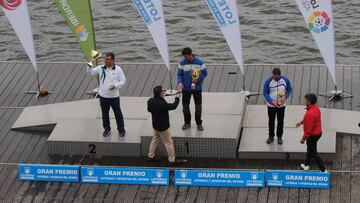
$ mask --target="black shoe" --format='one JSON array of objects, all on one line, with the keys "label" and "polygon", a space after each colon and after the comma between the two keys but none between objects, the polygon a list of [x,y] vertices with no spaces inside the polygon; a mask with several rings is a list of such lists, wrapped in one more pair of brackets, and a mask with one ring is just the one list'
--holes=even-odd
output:
[{"label": "black shoe", "polygon": [[126,131],[124,130],[120,130],[122,131],[118,131],[118,135],[121,137],[124,137],[126,133]]},{"label": "black shoe", "polygon": [[182,126],[183,131],[184,130],[188,129],[192,126],[190,124],[186,123]]},{"label": "black shoe", "polygon": [[169,162],[169,166],[172,167],[180,165],[188,162],[188,160],[187,160],[183,159],[185,160],[176,160],[173,162]]},{"label": "black shoe", "polygon": [[147,162],[154,162],[161,161],[161,159],[162,158],[158,157],[151,158],[147,156],[146,159]]},{"label": "black shoe", "polygon": [[274,140],[274,138],[273,137],[269,137],[266,142],[268,143],[266,144],[269,144],[273,142]]},{"label": "black shoe", "polygon": [[102,133],[103,137],[107,137],[111,135],[111,131],[109,130],[104,130],[103,135]]},{"label": "black shoe", "polygon": [[200,124],[201,125],[197,125],[197,130],[199,131],[203,131],[204,129],[202,125]]},{"label": "black shoe", "polygon": [[278,144],[281,145],[283,144],[283,139],[280,137],[278,137]]}]

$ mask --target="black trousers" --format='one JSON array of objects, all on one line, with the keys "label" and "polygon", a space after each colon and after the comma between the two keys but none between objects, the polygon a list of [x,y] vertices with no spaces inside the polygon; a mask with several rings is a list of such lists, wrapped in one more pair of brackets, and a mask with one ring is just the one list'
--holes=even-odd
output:
[{"label": "black trousers", "polygon": [[124,121],[122,112],[120,106],[120,101],[119,97],[115,98],[108,98],[100,97],[100,104],[102,112],[103,128],[106,130],[111,130],[110,123],[109,112],[111,107],[115,115],[115,117],[117,125],[117,129],[120,131],[124,131]]},{"label": "black trousers", "polygon": [[274,137],[275,135],[274,130],[275,132],[275,119],[277,116],[277,129],[276,133],[277,137],[281,138],[283,134],[284,119],[285,111],[285,107],[278,108],[272,107],[268,107],[268,116],[269,120],[268,124],[269,130],[269,135],[270,137]]},{"label": "black trousers", "polygon": [[184,121],[186,124],[190,124],[191,122],[190,104],[191,96],[195,97],[194,98],[195,106],[195,120],[197,125],[201,125],[202,123],[201,114],[202,116],[202,92],[200,91],[193,91],[189,92],[184,90],[181,92],[183,93],[182,102],[183,107]]},{"label": "black trousers", "polygon": [[321,138],[321,134],[320,136],[311,136],[306,140],[307,148],[307,152],[306,156],[305,165],[309,166],[312,159],[314,159],[316,163],[320,169],[321,171],[325,171],[325,167],[323,161],[319,156],[317,150],[317,143],[320,138]]}]

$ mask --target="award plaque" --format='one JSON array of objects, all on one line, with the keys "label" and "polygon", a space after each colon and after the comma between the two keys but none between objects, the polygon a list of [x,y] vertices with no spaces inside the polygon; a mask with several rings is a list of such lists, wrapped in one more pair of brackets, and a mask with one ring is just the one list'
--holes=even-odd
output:
[{"label": "award plaque", "polygon": [[182,92],[182,90],[172,90],[170,89],[165,91],[165,96],[172,96]]}]

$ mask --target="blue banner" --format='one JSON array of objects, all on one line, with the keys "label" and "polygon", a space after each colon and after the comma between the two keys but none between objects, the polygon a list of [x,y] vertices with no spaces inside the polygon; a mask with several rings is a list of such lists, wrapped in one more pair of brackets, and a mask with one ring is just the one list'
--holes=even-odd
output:
[{"label": "blue banner", "polygon": [[51,165],[29,164],[20,164],[18,167],[18,176],[19,180],[44,181],[49,181],[70,182],[79,182],[79,166],[61,165]]},{"label": "blue banner", "polygon": [[266,172],[266,180],[267,186],[274,187],[284,187],[305,188],[330,189],[330,173],[314,172],[293,171],[277,170],[269,170],[267,171]]},{"label": "blue banner", "polygon": [[117,168],[95,167],[89,166],[87,167],[81,167],[81,182],[86,183],[93,183],[116,184],[128,184],[151,185],[169,185],[169,169],[144,169],[136,168],[138,169],[128,168]]},{"label": "blue banner", "polygon": [[265,172],[259,171],[238,171],[216,170],[175,170],[175,174],[174,177],[175,181],[175,185],[182,186],[213,186],[234,187],[265,187]]}]

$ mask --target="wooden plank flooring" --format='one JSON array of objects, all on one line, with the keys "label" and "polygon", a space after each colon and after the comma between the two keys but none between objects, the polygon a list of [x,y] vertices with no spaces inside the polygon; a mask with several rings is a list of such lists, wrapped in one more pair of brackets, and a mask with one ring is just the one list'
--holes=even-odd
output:
[{"label": "wooden plank flooring", "polygon": [[[274,188],[255,189],[239,188],[157,186],[117,185],[102,185],[70,183],[22,182],[17,180],[17,166],[3,163],[38,163],[83,164],[145,166],[152,166],[161,167],[166,166],[166,161],[150,165],[141,159],[115,157],[63,156],[48,157],[47,146],[46,141],[49,133],[39,132],[21,132],[11,131],[10,128],[22,111],[22,107],[87,99],[93,97],[84,93],[97,87],[97,79],[86,75],[85,64],[39,63],[41,83],[55,93],[35,100],[33,95],[23,94],[29,90],[34,90],[37,85],[35,74],[29,63],[0,62],[0,197],[0,202],[358,202],[360,195],[360,173],[333,173],[331,190],[321,190]],[[294,92],[288,102],[297,105],[302,103],[304,95],[309,91],[317,94],[333,89],[333,84],[325,66],[319,65],[249,65],[245,66],[246,75],[245,82],[236,65],[208,65],[209,75],[204,83],[204,91],[211,92],[234,92],[242,90],[244,81],[246,90],[257,92],[262,92],[264,80],[270,76],[272,67],[280,67],[284,75],[288,76],[293,85]],[[161,84],[166,88],[170,87],[169,73],[165,66],[154,64],[122,64],[128,82],[120,91],[121,96],[151,96],[153,86]],[[323,107],[343,109],[356,111],[360,111],[360,66],[337,66],[338,82],[338,87],[343,88],[355,96],[336,103],[330,102],[325,98],[319,96],[319,105]],[[283,160],[270,161],[264,160],[231,160],[191,159],[186,167],[250,169],[297,169],[300,162]],[[337,135],[337,157],[330,163],[326,163],[328,168],[335,170],[360,171],[360,136],[345,134]],[[250,98],[250,104],[265,104],[262,95]],[[176,64],[171,72],[172,78],[171,85],[176,86]]]}]

